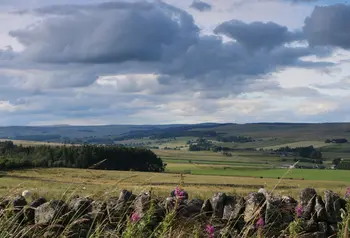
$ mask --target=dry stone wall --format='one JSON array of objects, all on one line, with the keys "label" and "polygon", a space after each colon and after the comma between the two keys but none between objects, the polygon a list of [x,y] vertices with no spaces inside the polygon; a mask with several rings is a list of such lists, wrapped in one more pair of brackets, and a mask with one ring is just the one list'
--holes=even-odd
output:
[{"label": "dry stone wall", "polygon": [[[347,213],[347,200],[329,190],[321,196],[312,188],[306,188],[300,192],[298,200],[288,196],[278,196],[262,190],[250,193],[244,197],[237,195],[230,195],[220,192],[216,193],[210,198],[203,200],[195,198],[189,199],[188,193],[179,189],[173,190],[167,198],[154,198],[149,191],[135,196],[131,191],[122,190],[119,197],[111,197],[102,201],[89,198],[76,196],[68,201],[56,200],[49,201],[41,197],[28,204],[24,196],[19,196],[13,199],[2,199],[0,205],[0,226],[7,221],[14,221],[11,223],[7,222],[7,227],[0,227],[7,230],[10,237],[36,237],[65,237],[74,238],[87,237],[91,233],[98,234],[102,237],[123,237],[122,234],[130,223],[144,222],[143,231],[143,237],[161,236],[155,232],[170,213],[178,221],[175,226],[194,227],[199,230],[198,237],[249,237],[259,234],[263,237],[292,237],[290,233],[292,225],[297,235],[293,237],[305,237],[309,238],[336,237],[339,228],[343,221],[342,215]],[[193,237],[192,234],[183,234],[183,237]]]}]

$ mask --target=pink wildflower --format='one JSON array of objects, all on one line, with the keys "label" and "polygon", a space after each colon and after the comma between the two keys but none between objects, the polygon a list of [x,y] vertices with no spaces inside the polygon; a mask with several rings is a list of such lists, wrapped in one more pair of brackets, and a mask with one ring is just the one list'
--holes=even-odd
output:
[{"label": "pink wildflower", "polygon": [[176,197],[179,198],[183,198],[185,194],[184,192],[185,191],[181,189],[177,186],[175,189],[175,193],[174,191]]},{"label": "pink wildflower", "polygon": [[214,238],[214,233],[215,229],[214,226],[212,226],[208,224],[206,226],[206,232],[208,233],[209,237],[210,238]]},{"label": "pink wildflower", "polygon": [[184,190],[180,191],[179,196],[182,196],[180,197],[184,196],[184,191],[182,191]]},{"label": "pink wildflower", "polygon": [[131,216],[131,221],[135,223],[139,221],[141,218],[137,213],[133,213]]},{"label": "pink wildflower", "polygon": [[256,223],[257,224],[255,224],[257,228],[262,228],[265,224],[264,220],[261,216]]},{"label": "pink wildflower", "polygon": [[348,187],[345,194],[345,198],[349,198],[350,200],[350,187]]},{"label": "pink wildflower", "polygon": [[181,191],[179,187],[177,186],[175,189],[175,196],[179,196]]},{"label": "pink wildflower", "polygon": [[303,207],[300,205],[299,204],[296,208],[296,214],[299,219],[302,215],[303,213]]}]

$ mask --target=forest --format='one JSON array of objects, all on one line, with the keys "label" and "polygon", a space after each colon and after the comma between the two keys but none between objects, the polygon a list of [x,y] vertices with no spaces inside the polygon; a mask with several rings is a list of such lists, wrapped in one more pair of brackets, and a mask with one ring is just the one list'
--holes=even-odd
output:
[{"label": "forest", "polygon": [[4,142],[0,142],[0,170],[22,169],[29,168],[43,167],[47,168],[52,167],[83,168],[88,168],[112,170],[125,170],[156,172],[163,172],[166,166],[160,158],[149,149],[137,148],[129,148],[118,145],[90,145],[86,144],[78,146],[69,145],[57,146],[42,145],[40,146],[17,146],[11,141],[6,141]]}]

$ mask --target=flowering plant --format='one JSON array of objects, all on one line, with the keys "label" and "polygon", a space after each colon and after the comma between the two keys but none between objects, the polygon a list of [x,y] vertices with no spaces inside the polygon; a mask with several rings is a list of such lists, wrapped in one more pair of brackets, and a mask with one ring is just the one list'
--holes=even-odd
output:
[{"label": "flowering plant", "polygon": [[212,226],[209,224],[207,224],[206,227],[206,231],[209,237],[210,238],[214,238],[214,234],[215,230],[214,226]]},{"label": "flowering plant", "polygon": [[141,218],[137,213],[133,213],[131,216],[131,222],[135,223],[139,221]]}]

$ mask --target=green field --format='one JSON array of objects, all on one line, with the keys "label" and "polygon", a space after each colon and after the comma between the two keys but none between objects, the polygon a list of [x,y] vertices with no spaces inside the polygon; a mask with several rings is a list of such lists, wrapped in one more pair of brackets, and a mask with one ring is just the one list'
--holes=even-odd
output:
[{"label": "green field", "polygon": [[288,147],[292,148],[303,147],[312,146],[316,148],[324,147],[330,145],[322,141],[298,141],[300,142],[295,142],[291,143],[281,144],[272,146],[262,147],[262,149],[267,150],[272,150],[277,149],[283,147]]},{"label": "green field", "polygon": [[[245,194],[251,190],[246,185],[266,186],[270,190],[277,185],[286,187],[281,189],[277,188],[276,192],[287,195],[297,196],[301,188],[314,187],[321,192],[327,189],[331,189],[341,194],[350,183],[350,172],[339,170],[323,169],[283,169],[279,167],[294,164],[296,159],[292,156],[283,158],[276,154],[272,154],[269,150],[287,146],[291,147],[314,146],[322,152],[325,166],[329,168],[333,158],[339,158],[350,159],[350,144],[327,144],[323,141],[328,138],[347,138],[350,130],[350,124],[280,124],[249,124],[245,125],[235,125],[219,126],[210,130],[227,135],[252,136],[257,141],[245,143],[218,142],[213,138],[205,138],[217,145],[243,150],[237,150],[230,152],[233,156],[227,156],[219,152],[205,151],[188,152],[187,141],[197,139],[198,137],[185,136],[165,139],[151,139],[147,138],[123,140],[116,143],[132,146],[150,147],[167,164],[166,173],[141,173],[135,172],[84,170],[59,168],[55,169],[37,169],[7,172],[0,179],[0,194],[15,193],[27,188],[32,189],[41,194],[50,194],[61,193],[67,190],[85,194],[104,193],[118,193],[119,189],[131,189],[137,192],[150,188],[162,195],[167,194],[176,184],[180,183],[180,173],[184,174],[184,185],[186,189],[193,191],[193,196],[207,196],[215,191],[234,192]],[[14,144],[31,145],[47,144],[52,145],[62,145],[58,143],[53,143],[17,140]],[[244,150],[246,148],[264,149],[264,151],[256,151]],[[313,165],[305,162],[298,165]],[[236,185],[232,187],[222,186],[232,184]],[[193,129],[198,131],[207,129]]]},{"label": "green field", "polygon": [[[199,165],[177,164],[169,164],[168,172],[181,172],[187,170],[191,170],[191,174],[198,175],[221,175],[230,176],[253,177],[257,177],[276,178],[285,176],[287,178],[291,178],[309,180],[320,180],[337,181],[341,181],[350,182],[350,175],[349,171],[343,170],[327,170],[305,169],[291,169],[288,173],[286,169],[281,169],[255,168],[248,168],[250,167],[245,165],[239,166],[225,167],[214,165]],[[250,165],[253,167],[254,165]]]},{"label": "green field", "polygon": [[[8,172],[0,177],[0,193],[4,195],[13,194],[17,194],[25,189],[29,189],[41,195],[50,196],[54,196],[58,194],[71,193],[85,194],[93,196],[106,194],[110,195],[112,194],[117,195],[121,189],[129,189],[137,193],[151,189],[160,195],[167,195],[176,185],[181,183],[181,178],[179,174],[173,173],[150,173],[119,171],[92,170],[76,169],[57,168],[55,169],[34,169]],[[350,176],[347,172],[335,175],[334,171],[320,171],[312,173],[308,173],[308,177],[304,180],[294,179],[288,179],[293,176],[300,178],[304,171],[293,170],[290,174],[287,174],[285,179],[268,178],[268,176],[274,177],[274,173],[278,173],[282,176],[287,170],[274,170],[269,171],[265,170],[253,171],[245,170],[245,176],[248,174],[253,176],[266,175],[266,177],[242,177],[210,175],[210,170],[204,170],[205,175],[191,175],[187,174],[183,175],[184,188],[190,192],[191,197],[204,197],[219,191],[230,193],[235,192],[235,193],[246,194],[257,189],[246,187],[252,185],[263,186],[271,190],[277,185],[275,192],[280,194],[298,196],[300,189],[308,187],[313,187],[322,192],[327,189],[331,189],[343,195],[350,180]],[[239,171],[235,175],[243,175]],[[233,187],[226,186],[231,184]]]},{"label": "green field", "polygon": [[158,147],[161,149],[168,148],[175,149],[173,148],[185,149],[189,146],[185,144],[190,140],[196,139],[196,137],[175,137],[175,139],[171,138],[167,139],[151,139],[147,138],[139,139],[131,139],[118,141],[114,142],[117,144],[128,145],[143,145],[147,147]]}]

